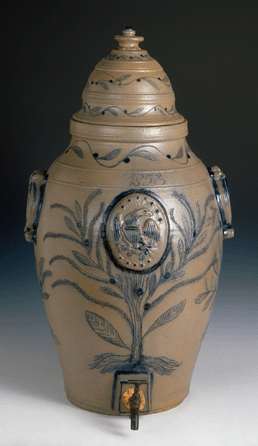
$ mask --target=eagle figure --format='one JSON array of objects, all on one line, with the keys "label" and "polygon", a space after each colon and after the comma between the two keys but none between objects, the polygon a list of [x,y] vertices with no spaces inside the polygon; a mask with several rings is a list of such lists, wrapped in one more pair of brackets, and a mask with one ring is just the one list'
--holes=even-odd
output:
[{"label": "eagle figure", "polygon": [[154,219],[152,218],[153,214],[150,210],[142,208],[135,212],[128,214],[124,217],[120,216],[116,216],[113,221],[114,225],[114,238],[115,242],[121,242],[123,239],[128,245],[128,241],[134,248],[141,251],[145,246],[152,247],[149,245],[155,243],[160,240],[160,236],[159,229]]}]

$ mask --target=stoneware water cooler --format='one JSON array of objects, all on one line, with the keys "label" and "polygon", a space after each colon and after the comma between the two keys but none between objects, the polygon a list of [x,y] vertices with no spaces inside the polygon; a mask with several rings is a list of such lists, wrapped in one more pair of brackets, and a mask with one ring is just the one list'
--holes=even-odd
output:
[{"label": "stoneware water cooler", "polygon": [[46,312],[61,364],[67,397],[73,403],[82,408],[99,413],[130,416],[132,429],[138,429],[139,415],[164,411],[178,405],[188,396],[191,378],[199,350],[209,322],[217,288],[221,265],[223,238],[233,237],[229,195],[226,177],[217,166],[207,169],[192,151],[187,142],[187,121],[176,110],[174,93],[169,79],[158,62],[138,46],[142,40],[129,26],[120,36],[115,36],[119,46],[98,63],[89,77],[82,95],[82,108],[72,116],[70,127],[71,143],[46,172],[36,171],[30,177],[25,232],[26,240],[34,243],[37,271]]}]

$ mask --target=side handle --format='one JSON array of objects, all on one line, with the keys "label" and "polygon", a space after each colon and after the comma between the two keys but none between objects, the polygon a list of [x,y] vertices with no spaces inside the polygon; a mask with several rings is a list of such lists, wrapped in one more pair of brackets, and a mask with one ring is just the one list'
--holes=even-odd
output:
[{"label": "side handle", "polygon": [[37,240],[37,229],[39,222],[44,196],[48,176],[45,171],[37,170],[30,176],[29,182],[27,203],[26,216],[26,224],[24,229],[26,241],[31,242],[36,244]]},{"label": "side handle", "polygon": [[229,190],[227,180],[225,175],[217,165],[207,169],[211,178],[215,194],[216,199],[221,217],[223,228],[223,235],[225,239],[234,237],[234,230],[232,227],[232,219],[230,199]]}]

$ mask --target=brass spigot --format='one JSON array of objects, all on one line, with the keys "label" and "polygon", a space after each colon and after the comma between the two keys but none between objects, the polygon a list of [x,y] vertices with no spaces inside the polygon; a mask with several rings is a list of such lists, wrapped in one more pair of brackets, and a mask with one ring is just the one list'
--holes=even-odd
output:
[{"label": "brass spigot", "polygon": [[130,409],[131,429],[134,430],[138,430],[139,428],[139,413],[141,401],[141,398],[139,389],[140,383],[134,383],[135,387],[134,392],[131,398],[129,399]]},{"label": "brass spigot", "polygon": [[[132,384],[134,385],[134,389],[133,388],[126,390],[128,391],[124,393],[125,398],[124,399],[124,404],[130,409],[131,429],[134,430],[138,430],[139,428],[139,411],[140,411],[144,408],[145,404],[145,398],[144,394],[142,390],[140,390],[140,385],[143,384],[148,384],[148,381],[144,379],[133,379],[135,380],[130,380],[129,379],[128,384]],[[129,394],[134,390],[134,392],[126,402],[126,400],[128,397],[128,392]]]}]

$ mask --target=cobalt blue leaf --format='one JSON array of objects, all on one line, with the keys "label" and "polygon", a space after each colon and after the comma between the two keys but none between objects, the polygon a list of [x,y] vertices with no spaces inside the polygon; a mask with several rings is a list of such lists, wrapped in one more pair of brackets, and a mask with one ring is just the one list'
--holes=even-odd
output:
[{"label": "cobalt blue leaf", "polygon": [[92,264],[91,260],[86,257],[86,256],[81,253],[76,251],[72,251],[73,254],[77,261],[78,261],[84,265],[87,266],[92,266]]},{"label": "cobalt blue leaf", "polygon": [[145,108],[141,107],[137,109],[130,113],[130,114],[134,114],[142,112],[144,109]]},{"label": "cobalt blue leaf", "polygon": [[151,296],[154,293],[156,285],[156,275],[157,274],[153,273],[150,278],[149,285],[149,292]]},{"label": "cobalt blue leaf", "polygon": [[166,116],[164,112],[159,108],[156,109],[164,116]]},{"label": "cobalt blue leaf", "polygon": [[119,83],[129,78],[130,76],[131,78],[131,74],[125,74],[127,75],[123,75],[118,78],[117,77],[114,81],[114,83]]},{"label": "cobalt blue leaf", "polygon": [[180,259],[180,263],[182,262],[184,254],[184,247],[183,242],[181,237],[178,241],[178,250]]},{"label": "cobalt blue leaf", "polygon": [[107,108],[109,109],[105,109],[108,111],[114,115],[114,116],[118,116],[118,113],[114,110],[111,108]]},{"label": "cobalt blue leaf", "polygon": [[106,83],[102,81],[98,81],[98,82],[102,87],[103,89],[108,90],[109,90],[109,88]]},{"label": "cobalt blue leaf", "polygon": [[119,347],[123,347],[124,348],[129,349],[127,346],[123,341],[119,335],[116,329],[105,319],[97,314],[92,312],[86,311],[85,313],[87,322],[95,333],[100,337],[106,341]]},{"label": "cobalt blue leaf", "polygon": [[173,306],[165,312],[158,318],[156,320],[151,326],[145,334],[144,337],[152,331],[163,325],[164,325],[173,320],[182,312],[185,306],[185,300],[184,300]]},{"label": "cobalt blue leaf", "polygon": [[142,150],[140,151],[136,151],[132,153],[129,154],[130,157],[134,156],[139,157],[141,157],[151,161],[158,161],[158,158],[152,153],[146,150]]},{"label": "cobalt blue leaf", "polygon": [[79,223],[80,222],[82,221],[82,212],[81,207],[77,200],[75,200],[75,208]]},{"label": "cobalt blue leaf", "polygon": [[148,83],[154,88],[157,90],[159,90],[159,87],[154,83],[155,82],[150,79],[145,77],[143,79]]},{"label": "cobalt blue leaf", "polygon": [[101,290],[105,293],[111,296],[116,297],[120,299],[123,299],[123,296],[122,296],[113,290],[109,289],[111,288],[105,287],[100,287]]},{"label": "cobalt blue leaf", "polygon": [[102,157],[98,157],[98,160],[112,160],[118,156],[121,152],[122,149],[116,149],[110,152],[106,155]]},{"label": "cobalt blue leaf", "polygon": [[197,298],[196,297],[194,301],[197,305],[198,304],[202,303],[204,299],[206,299],[210,292],[211,291],[206,291],[206,292],[199,294]]},{"label": "cobalt blue leaf", "polygon": [[69,217],[65,216],[64,215],[64,219],[65,223],[68,228],[69,229],[77,235],[78,235],[75,226]]},{"label": "cobalt blue leaf", "polygon": [[172,157],[173,160],[177,159],[181,159],[183,156],[183,150],[181,146],[177,154],[173,159]]},{"label": "cobalt blue leaf", "polygon": [[82,150],[77,146],[74,146],[70,148],[74,151],[74,153],[80,158],[84,158],[84,155]]},{"label": "cobalt blue leaf", "polygon": [[95,107],[94,107],[90,109],[91,114],[92,113],[96,113],[101,110],[101,107],[99,106]]}]

